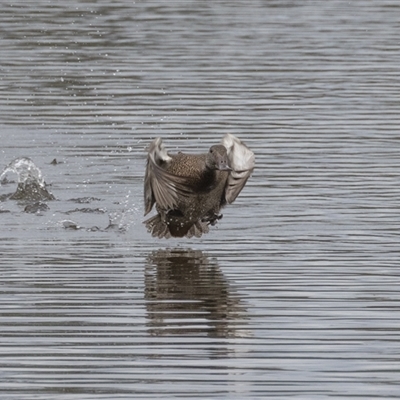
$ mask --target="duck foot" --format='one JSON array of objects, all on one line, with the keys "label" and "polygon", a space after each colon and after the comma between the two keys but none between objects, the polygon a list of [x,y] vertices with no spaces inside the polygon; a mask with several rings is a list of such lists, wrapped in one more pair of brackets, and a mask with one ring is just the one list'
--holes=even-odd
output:
[{"label": "duck foot", "polygon": [[211,216],[207,216],[207,217],[202,219],[202,222],[206,222],[211,225],[214,226],[218,221],[218,220],[222,219],[223,215],[224,214],[214,214]]}]

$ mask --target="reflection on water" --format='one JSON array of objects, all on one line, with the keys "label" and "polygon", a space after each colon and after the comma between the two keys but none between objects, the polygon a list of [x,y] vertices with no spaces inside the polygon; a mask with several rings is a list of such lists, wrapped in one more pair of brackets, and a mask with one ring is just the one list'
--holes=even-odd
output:
[{"label": "reflection on water", "polygon": [[204,334],[211,337],[234,337],[245,335],[242,325],[246,312],[240,299],[223,274],[215,260],[210,260],[202,251],[187,249],[168,249],[152,252],[148,257],[145,272],[145,295],[149,330],[151,335],[200,335]]}]

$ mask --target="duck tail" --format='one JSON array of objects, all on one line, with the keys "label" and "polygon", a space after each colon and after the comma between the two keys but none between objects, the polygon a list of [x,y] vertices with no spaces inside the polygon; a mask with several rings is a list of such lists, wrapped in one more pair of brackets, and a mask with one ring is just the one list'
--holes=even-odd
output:
[{"label": "duck tail", "polygon": [[148,219],[143,222],[146,226],[147,230],[151,233],[153,237],[164,238],[168,239],[171,238],[171,234],[169,230],[168,226],[161,218],[160,214],[158,214]]},{"label": "duck tail", "polygon": [[202,234],[205,234],[209,232],[209,228],[208,223],[204,222],[199,220],[189,228],[188,232],[186,233],[186,237],[190,238],[193,237],[193,236],[198,238],[202,236]]},{"label": "duck tail", "polygon": [[153,237],[164,238],[168,239],[172,237],[183,237],[185,236],[189,238],[196,237],[198,238],[205,234],[209,232],[209,223],[205,221],[200,220],[193,224],[188,225],[180,224],[167,223],[162,219],[160,213],[142,222],[146,225],[147,230],[151,233]]}]

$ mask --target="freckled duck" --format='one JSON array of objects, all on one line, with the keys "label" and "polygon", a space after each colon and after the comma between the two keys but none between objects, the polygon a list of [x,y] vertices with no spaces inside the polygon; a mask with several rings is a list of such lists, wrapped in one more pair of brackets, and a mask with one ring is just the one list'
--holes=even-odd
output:
[{"label": "freckled duck", "polygon": [[163,238],[180,237],[198,237],[209,231],[209,225],[215,225],[222,216],[219,212],[222,207],[233,202],[241,191],[254,168],[255,161],[254,153],[236,137],[230,134],[226,134],[220,144],[212,146],[207,153],[197,155],[181,153],[175,155],[169,154],[165,148],[161,138],[156,139],[149,145],[144,184],[145,216],[150,212],[155,203],[157,214],[144,222],[149,232],[155,237]]}]

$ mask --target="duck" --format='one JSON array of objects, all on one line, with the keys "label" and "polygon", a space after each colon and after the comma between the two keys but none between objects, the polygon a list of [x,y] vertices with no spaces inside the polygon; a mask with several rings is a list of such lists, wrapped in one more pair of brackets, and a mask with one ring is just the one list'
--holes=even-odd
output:
[{"label": "duck", "polygon": [[161,138],[156,138],[148,148],[147,161],[144,182],[144,193],[145,217],[155,207],[157,214],[144,221],[146,228],[153,237],[164,238],[200,237],[209,232],[210,226],[214,226],[222,217],[220,210],[227,205],[233,203],[244,187],[255,166],[255,155],[242,141],[228,132],[222,139],[220,143],[210,147],[208,152],[200,154],[189,154],[181,152],[174,154],[168,152]]}]

